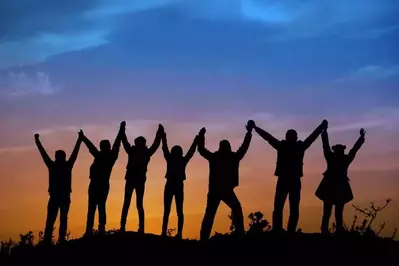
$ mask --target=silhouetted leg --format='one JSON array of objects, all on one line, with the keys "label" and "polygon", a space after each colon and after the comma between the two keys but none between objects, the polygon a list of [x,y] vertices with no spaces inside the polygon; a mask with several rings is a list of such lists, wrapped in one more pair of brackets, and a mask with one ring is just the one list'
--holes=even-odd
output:
[{"label": "silhouetted leg", "polygon": [[88,201],[87,224],[86,222],[86,235],[91,235],[93,230],[95,214],[96,209],[97,205],[97,196],[95,192],[95,188],[93,188],[92,182],[89,186]]},{"label": "silhouetted leg", "polygon": [[173,186],[169,183],[167,182],[165,186],[164,193],[164,212],[163,216],[162,233],[163,236],[166,236],[168,227],[168,221],[170,213],[172,200],[173,198]]},{"label": "silhouetted leg", "polygon": [[209,191],[211,192],[208,192],[207,200],[207,204],[204,217],[202,222],[200,234],[200,240],[205,240],[209,239],[214,221],[215,216],[219,205],[221,200],[218,194],[214,192]]},{"label": "silhouetted leg", "polygon": [[107,186],[102,188],[101,194],[98,201],[98,206],[99,220],[99,224],[98,229],[100,234],[101,234],[105,233],[106,219],[106,201],[108,196],[109,190],[109,186]]},{"label": "silhouetted leg", "polygon": [[283,179],[279,177],[277,182],[275,196],[274,202],[273,221],[273,231],[281,231],[283,227],[282,228],[283,218],[283,211],[286,199],[288,194],[288,190],[285,183]]},{"label": "silhouetted leg", "polygon": [[323,202],[323,215],[322,219],[321,228],[322,233],[328,233],[329,231],[329,222],[331,215],[333,205],[329,203],[325,202]]},{"label": "silhouetted leg", "polygon": [[299,209],[301,193],[301,186],[300,179],[291,185],[290,187],[289,196],[290,212],[287,230],[290,233],[295,233],[298,224],[299,218]]},{"label": "silhouetted leg", "polygon": [[231,208],[232,212],[232,221],[235,229],[235,233],[239,235],[244,235],[244,228],[243,213],[241,205],[234,191],[230,191],[221,199]]},{"label": "silhouetted leg", "polygon": [[54,196],[50,196],[48,203],[47,210],[47,214],[45,230],[44,235],[44,241],[47,243],[51,243],[52,239],[52,235],[54,226],[58,213],[59,206],[57,200]]},{"label": "silhouetted leg", "polygon": [[125,231],[126,223],[127,218],[130,205],[133,192],[134,188],[133,184],[130,183],[132,182],[126,181],[125,188],[124,200],[121,217],[120,227],[121,231]]},{"label": "silhouetted leg", "polygon": [[335,207],[335,212],[336,224],[337,232],[341,232],[344,231],[343,222],[343,218],[344,204],[336,204]]},{"label": "silhouetted leg", "polygon": [[60,219],[59,238],[59,242],[64,241],[66,236],[68,223],[68,216],[70,205],[70,197],[69,195],[62,197],[62,201],[60,205]]},{"label": "silhouetted leg", "polygon": [[136,186],[136,204],[138,212],[139,220],[139,227],[138,232],[140,233],[144,233],[145,219],[145,214],[144,210],[143,201],[145,189],[145,183],[143,182]]},{"label": "silhouetted leg", "polygon": [[178,221],[178,230],[177,237],[179,238],[183,237],[182,236],[184,221],[183,205],[184,201],[184,183],[180,183],[182,184],[178,184],[175,191],[175,198],[176,206]]}]

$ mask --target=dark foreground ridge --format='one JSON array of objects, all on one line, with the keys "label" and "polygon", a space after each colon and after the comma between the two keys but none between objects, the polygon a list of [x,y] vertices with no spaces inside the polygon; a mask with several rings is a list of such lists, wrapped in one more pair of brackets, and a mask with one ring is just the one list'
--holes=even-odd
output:
[{"label": "dark foreground ridge", "polygon": [[102,236],[96,235],[89,238],[83,238],[72,240],[56,246],[22,246],[15,248],[8,258],[2,258],[1,265],[51,264],[56,265],[88,264],[93,265],[110,263],[114,265],[123,264],[141,265],[155,263],[163,265],[220,265],[221,263],[234,265],[243,263],[265,265],[269,264],[288,265],[377,265],[396,264],[399,258],[399,242],[394,240],[375,237],[370,238],[363,236],[344,235],[338,236],[323,236],[319,234],[311,234],[299,233],[294,235],[278,234],[271,232],[266,232],[259,235],[240,238],[233,235],[216,235],[208,241],[200,242],[196,240],[180,239],[149,234],[109,232]]}]

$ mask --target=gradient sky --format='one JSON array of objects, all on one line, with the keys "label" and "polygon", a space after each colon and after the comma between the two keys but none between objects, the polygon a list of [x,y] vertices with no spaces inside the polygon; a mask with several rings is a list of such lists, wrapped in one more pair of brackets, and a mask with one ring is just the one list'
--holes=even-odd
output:
[{"label": "gradient sky", "polygon": [[[303,139],[325,118],[330,121],[330,141],[351,147],[357,139],[360,127],[367,128],[367,140],[350,169],[350,176],[355,197],[353,203],[365,206],[372,199],[380,203],[390,196],[394,201],[377,222],[387,221],[386,234],[390,235],[394,227],[399,227],[399,104],[399,55],[396,44],[399,40],[399,2],[395,0],[174,0],[40,0],[2,0],[0,4],[0,174],[0,240],[31,230],[43,230],[46,215],[48,174],[34,143],[33,133],[40,132],[43,145],[53,157],[55,149],[72,150],[80,127],[96,145],[103,138],[114,139],[121,120],[126,120],[129,139],[142,135],[152,142],[158,123],[164,124],[170,144],[180,144],[186,150],[201,126],[207,127],[207,145],[210,150],[216,149],[220,139],[228,138],[236,149],[245,135],[244,123],[251,118],[261,127],[281,139],[288,128],[296,128]],[[236,190],[246,215],[260,209],[270,221],[276,180],[273,174],[277,154],[255,134],[249,151],[241,164],[240,186]],[[319,231],[322,204],[314,195],[326,166],[322,153],[321,139],[317,139],[306,155],[299,227],[308,232]],[[205,207],[208,179],[208,163],[196,153],[187,170],[188,178],[185,184],[185,237],[198,237],[200,224]],[[145,197],[146,231],[159,234],[161,230],[165,162],[159,149],[150,162]],[[69,218],[69,227],[74,237],[82,234],[85,226],[89,167],[93,159],[83,145],[73,172],[72,201]],[[123,199],[124,169],[128,158],[122,149],[111,178],[111,189],[108,202],[108,228],[118,228]],[[216,218],[214,231],[228,232],[228,208],[222,204]],[[127,228],[137,230],[137,213],[132,203]],[[349,204],[346,209],[346,223],[352,222],[353,209]],[[173,205],[169,227],[176,228],[176,219]]]}]

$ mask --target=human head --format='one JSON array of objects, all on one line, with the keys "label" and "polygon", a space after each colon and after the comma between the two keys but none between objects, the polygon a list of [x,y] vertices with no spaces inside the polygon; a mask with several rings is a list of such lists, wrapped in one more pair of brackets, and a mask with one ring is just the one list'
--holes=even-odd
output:
[{"label": "human head", "polygon": [[100,149],[103,153],[104,151],[107,152],[111,150],[111,145],[109,140],[102,140],[100,143]]},{"label": "human head", "polygon": [[171,152],[171,156],[176,157],[182,157],[183,155],[183,150],[181,146],[177,145],[176,145],[172,147]]},{"label": "human head", "polygon": [[219,151],[224,153],[231,152],[231,146],[229,141],[227,140],[222,140],[221,142],[220,140],[219,147]]},{"label": "human head", "polygon": [[346,146],[341,144],[337,144],[337,145],[332,146],[332,149],[335,154],[344,154],[345,152]]},{"label": "human head", "polygon": [[65,162],[66,160],[66,155],[65,151],[61,150],[57,150],[55,153],[55,161],[58,162]]},{"label": "human head", "polygon": [[136,147],[140,148],[144,148],[146,145],[146,139],[142,136],[138,136],[140,137],[137,137],[134,141]]},{"label": "human head", "polygon": [[285,138],[287,142],[296,142],[298,140],[298,136],[297,133],[294,129],[290,129],[286,132],[286,136]]}]

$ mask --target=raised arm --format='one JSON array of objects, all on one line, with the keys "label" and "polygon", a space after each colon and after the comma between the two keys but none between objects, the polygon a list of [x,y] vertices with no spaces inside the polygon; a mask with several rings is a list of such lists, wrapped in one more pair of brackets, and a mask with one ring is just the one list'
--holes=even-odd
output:
[{"label": "raised arm", "polygon": [[122,132],[124,132],[124,128],[122,128],[122,124],[115,139],[112,147],[111,152],[114,158],[114,160],[117,160],[119,154],[121,142]]},{"label": "raised arm", "polygon": [[76,161],[79,151],[82,141],[82,136],[83,132],[81,131],[80,130],[79,135],[73,150],[68,160],[68,163],[71,169]]},{"label": "raised arm", "polygon": [[129,153],[131,146],[127,139],[125,127],[126,127],[126,123],[124,120],[122,123],[121,121],[120,132],[120,138],[123,146],[126,153],[129,154]]},{"label": "raised arm", "polygon": [[153,144],[150,146],[149,151],[149,156],[151,157],[156,151],[160,145],[162,136],[164,133],[164,129],[162,125],[160,124],[157,131]]},{"label": "raised arm", "polygon": [[253,123],[253,127],[260,137],[261,137],[270,144],[273,148],[278,149],[278,147],[280,143],[280,141],[266,131],[258,127],[254,124]]},{"label": "raised arm", "polygon": [[199,152],[201,156],[208,160],[210,160],[210,159],[213,154],[213,153],[206,149],[205,146],[205,137],[206,129],[204,128],[202,128],[199,133],[197,137],[198,141],[198,152]]},{"label": "raised arm", "polygon": [[99,152],[98,150],[90,140],[84,135],[83,131],[81,131],[81,137],[82,141],[87,147],[89,151],[92,155],[94,157],[96,157]]},{"label": "raised arm", "polygon": [[49,167],[53,162],[47,153],[42,144],[39,138],[39,134],[35,134],[35,142],[41,155],[43,160],[47,167]]},{"label": "raised arm", "polygon": [[332,153],[329,142],[328,134],[327,130],[323,130],[321,134],[323,146],[323,151],[325,159],[329,158],[329,157]]},{"label": "raised arm", "polygon": [[366,133],[364,129],[362,128],[360,131],[360,136],[352,148],[349,152],[348,155],[350,162],[352,162],[356,155],[356,154],[364,143],[365,141],[365,133]]},{"label": "raised arm", "polygon": [[168,146],[167,141],[166,133],[164,133],[161,139],[162,139],[162,149],[165,160],[168,160],[170,153]]},{"label": "raised arm", "polygon": [[185,156],[186,163],[187,161],[188,163],[193,156],[196,150],[198,143],[198,137],[197,135],[194,139],[194,140],[188,151]]},{"label": "raised arm", "polygon": [[304,143],[304,148],[305,150],[309,148],[312,144],[318,137],[322,132],[323,130],[327,129],[328,124],[327,120],[323,120],[321,124],[305,139],[303,143]]},{"label": "raised arm", "polygon": [[246,136],[245,134],[244,140],[242,144],[238,150],[237,150],[236,154],[239,160],[243,160],[242,159],[245,155],[247,153],[252,137],[253,124],[254,125],[251,121],[248,121],[248,124],[246,125],[247,131]]}]

